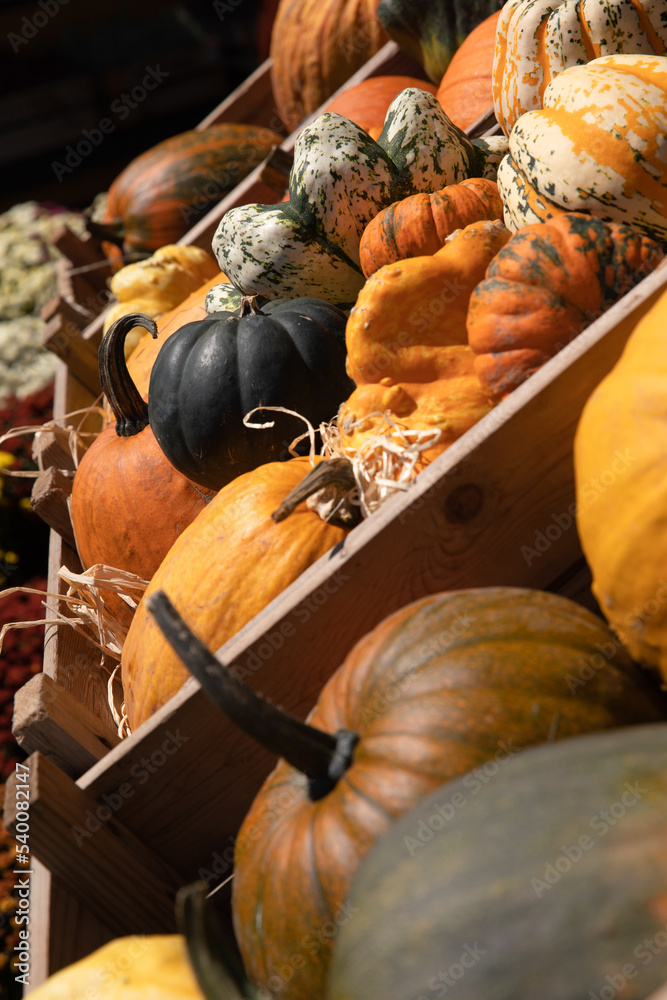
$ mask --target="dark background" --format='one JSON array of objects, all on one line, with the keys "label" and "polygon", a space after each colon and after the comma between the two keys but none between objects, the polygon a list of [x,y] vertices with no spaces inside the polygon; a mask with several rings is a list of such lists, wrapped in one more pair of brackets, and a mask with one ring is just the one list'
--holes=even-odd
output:
[{"label": "dark background", "polygon": [[[67,0],[35,0],[31,3],[0,0],[0,212],[23,201],[51,202],[74,209],[84,209],[134,157],[161,140],[195,127],[268,56],[270,26],[278,0]],[[167,77],[150,92],[141,87],[148,68],[157,69]],[[86,139],[84,129],[101,140],[76,163],[76,146]],[[133,91],[147,94],[130,109],[122,99]],[[105,135],[97,129],[102,118],[113,126]],[[69,155],[70,170],[55,169]]]}]

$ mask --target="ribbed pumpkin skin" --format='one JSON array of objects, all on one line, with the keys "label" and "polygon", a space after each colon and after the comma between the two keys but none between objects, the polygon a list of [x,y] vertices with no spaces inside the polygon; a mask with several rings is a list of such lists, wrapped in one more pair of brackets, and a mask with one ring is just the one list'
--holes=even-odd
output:
[{"label": "ribbed pumpkin skin", "polygon": [[466,129],[493,106],[492,74],[495,49],[495,34],[500,12],[495,10],[491,15],[474,28],[457,49],[438,86],[437,99],[450,119],[461,129]]},{"label": "ribbed pumpkin skin", "polygon": [[210,648],[217,649],[243,627],[304,570],[343,539],[347,531],[321,520],[318,514],[302,504],[286,520],[275,524],[270,515],[311,468],[306,457],[288,461],[267,464],[242,476],[223,488],[192,525],[183,531],[154,574],[134,617],[122,650],[122,678],[129,724],[133,731],[179,690],[190,674],[168,644],[146,607],[146,598],[161,588]]},{"label": "ribbed pumpkin skin", "polygon": [[271,34],[270,56],[272,60],[271,77],[274,97],[278,114],[290,131],[294,130],[307,115],[315,111],[375,53],[385,44],[387,38],[376,16],[377,0],[281,0],[276,13]]},{"label": "ribbed pumpkin skin", "polygon": [[476,221],[502,219],[503,205],[495,182],[485,178],[470,178],[430,194],[420,193],[394,203],[381,211],[366,226],[360,241],[360,261],[366,279],[385,264],[413,257],[434,254],[442,248],[448,236]]},{"label": "ribbed pumpkin skin", "polygon": [[[391,615],[357,644],[323,689],[309,722],[330,733],[346,727],[361,735],[350,766],[331,792],[313,802],[302,774],[282,761],[267,779],[246,816],[237,837],[232,904],[236,936],[250,977],[286,1000],[307,1000],[324,995],[332,943],[340,927],[357,919],[347,905],[351,884],[361,860],[393,823],[444,782],[479,767],[500,765],[525,746],[610,727],[662,718],[656,694],[597,617],[571,602],[552,594],[509,588],[489,588],[438,594],[412,604]],[[593,656],[603,660],[590,682],[572,690],[570,681]],[[374,909],[375,927],[380,939],[385,920],[381,909]],[[599,646],[611,645],[610,656],[600,657]],[[297,954],[304,962],[289,962]]]},{"label": "ribbed pumpkin skin", "polygon": [[469,776],[442,786],[402,819],[374,849],[358,873],[348,904],[354,916],[341,930],[332,967],[328,1000],[416,1000],[421,996],[433,996],[449,982],[459,1000],[529,1000],[580,1000],[584,997],[649,997],[667,980],[665,937],[667,885],[667,820],[664,807],[667,790],[667,725],[660,723],[589,735],[527,749],[502,765],[484,784]]},{"label": "ribbed pumpkin skin", "polygon": [[561,215],[550,221],[527,226],[515,233],[489,264],[486,276],[471,293],[467,320],[468,342],[476,354],[475,369],[485,392],[493,402],[498,402],[525,380],[656,267],[665,256],[662,247],[629,225],[602,222],[587,215],[572,213]]},{"label": "ribbed pumpkin skin", "polygon": [[638,3],[615,3],[611,7],[596,0],[582,0],[578,3],[567,0],[509,0],[503,6],[497,29],[493,74],[493,102],[497,119],[507,136],[522,113],[542,108],[546,88],[557,75],[569,67],[585,64],[594,59],[616,53],[664,55],[667,50],[667,22],[662,4]]},{"label": "ribbed pumpkin skin", "polygon": [[404,89],[410,87],[421,89],[435,95],[437,88],[432,83],[409,76],[372,76],[345,90],[327,103],[323,110],[337,113],[357,123],[375,139],[379,137],[383,127],[387,111],[394,98]]},{"label": "ribbed pumpkin skin", "polygon": [[663,293],[635,326],[619,360],[590,396],[582,412],[575,437],[574,460],[579,537],[593,576],[593,590],[603,613],[635,659],[660,672],[667,680],[667,594],[665,512],[667,508],[667,478],[665,464],[664,429],[667,422],[667,345],[664,338],[667,321],[667,296]]},{"label": "ribbed pumpkin skin", "polygon": [[[510,132],[509,151],[498,168],[497,181],[505,207],[505,222],[513,231],[532,221],[543,197],[547,216],[550,202],[567,211],[585,211],[603,220],[630,223],[657,240],[667,241],[667,158],[664,119],[667,102],[667,56],[620,55],[605,56],[564,70],[552,81],[544,95],[543,108],[523,114]],[[535,195],[527,197],[528,188],[534,189]]]},{"label": "ribbed pumpkin skin", "polygon": [[111,184],[103,224],[121,223],[123,232],[123,248],[126,253],[133,251],[151,253],[163,246],[176,242],[214,205],[267,156],[273,145],[280,145],[283,137],[266,128],[242,124],[219,124],[200,130],[191,130],[162,141],[134,159]]}]

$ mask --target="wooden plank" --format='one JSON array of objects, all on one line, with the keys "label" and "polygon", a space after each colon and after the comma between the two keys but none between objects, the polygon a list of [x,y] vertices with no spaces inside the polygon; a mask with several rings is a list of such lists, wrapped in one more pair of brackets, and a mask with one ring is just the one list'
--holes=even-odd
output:
[{"label": "wooden plank", "polygon": [[202,130],[214,124],[229,123],[249,123],[268,128],[275,132],[285,134],[287,129],[278,114],[275,104],[271,79],[272,60],[268,58],[237,88],[204,118],[195,128]]},{"label": "wooden plank", "polygon": [[[320,689],[361,636],[394,610],[428,594],[460,588],[495,585],[551,588],[580,565],[582,558],[574,518],[573,438],[581,409],[593,388],[615,363],[635,322],[667,287],[667,270],[663,266],[611,309],[426,469],[408,492],[394,498],[356,528],[343,543],[316,563],[219,651],[219,657],[244,669],[249,684],[303,718],[314,704]],[[231,846],[238,827],[273,760],[213,710],[192,678],[168,704],[79,779],[80,787],[97,800],[132,778],[137,792],[122,804],[120,819],[171,865],[187,863],[190,878]],[[184,843],[188,843],[188,859],[182,861]]]},{"label": "wooden plank", "polygon": [[16,693],[14,701],[13,735],[25,753],[29,755],[38,750],[70,776],[78,777],[106,755],[109,750],[121,741],[110,719],[101,719],[83,706],[65,688],[54,682],[47,674],[41,673],[34,676]]},{"label": "wooden plank", "polygon": [[94,394],[101,392],[97,351],[91,338],[84,338],[82,331],[76,324],[67,320],[62,313],[56,313],[46,324],[43,335],[43,346],[51,351],[64,361],[75,376]]},{"label": "wooden plank", "polygon": [[[101,719],[111,720],[107,694],[108,668],[102,664],[100,651],[86,638],[65,623],[46,625],[45,634],[43,672],[64,688],[84,707]],[[56,373],[54,395],[54,414],[61,419],[67,415],[90,406],[96,401],[94,395],[72,375],[65,365],[60,364]],[[68,587],[57,575],[62,565],[75,572],[81,572],[81,564],[77,553],[59,535],[51,531],[49,547],[48,583],[49,593],[56,595],[66,594]],[[46,618],[57,620],[57,611],[68,615],[67,609],[54,596],[46,599]],[[99,429],[100,417],[93,416],[84,418],[72,418],[72,422],[88,430]]]},{"label": "wooden plank", "polygon": [[70,894],[69,889],[53,876],[47,867],[36,858],[31,858],[32,873],[30,888],[30,980],[24,991],[24,997],[36,989],[53,973],[88,955],[117,936],[91,913],[89,909]]},{"label": "wooden plank", "polygon": [[66,774],[37,751],[25,762],[30,774],[26,783],[23,769],[19,778],[15,772],[8,780],[4,811],[4,822],[9,832],[15,835],[17,810],[16,783],[28,784],[30,792],[30,853],[46,865],[53,875],[67,885],[71,894],[87,907],[94,916],[118,936],[125,934],[167,933],[175,931],[174,902],[176,893],[183,881],[181,876],[158,858],[115,817],[115,801],[122,798],[124,787],[98,804],[82,791]]},{"label": "wooden plank", "polygon": [[37,514],[74,549],[75,541],[68,504],[68,500],[71,495],[74,473],[59,469],[52,466],[42,472],[35,478],[31,492],[30,501],[31,509]]}]

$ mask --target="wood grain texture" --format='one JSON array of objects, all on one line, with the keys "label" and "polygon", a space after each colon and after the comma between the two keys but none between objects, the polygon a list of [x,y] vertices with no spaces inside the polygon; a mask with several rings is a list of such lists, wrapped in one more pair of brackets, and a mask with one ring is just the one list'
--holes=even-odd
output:
[{"label": "wood grain texture", "polygon": [[[141,840],[118,821],[116,803],[124,794],[124,788],[97,804],[53,763],[37,751],[28,758],[30,799],[30,850],[53,874],[67,885],[72,895],[88,908],[93,915],[118,936],[126,934],[175,932],[174,898],[182,880],[181,876],[151,852]],[[4,821],[10,833],[14,833],[16,820],[15,775],[8,780],[4,811]]]}]

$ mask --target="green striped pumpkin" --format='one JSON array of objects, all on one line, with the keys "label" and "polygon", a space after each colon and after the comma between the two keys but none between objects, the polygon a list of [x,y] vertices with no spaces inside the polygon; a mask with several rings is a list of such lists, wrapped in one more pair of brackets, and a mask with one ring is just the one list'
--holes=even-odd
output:
[{"label": "green striped pumpkin", "polygon": [[664,125],[667,108],[667,56],[617,55],[605,56],[561,72],[544,94],[544,108],[523,114],[510,134],[509,151],[498,168],[497,183],[505,208],[505,223],[510,230],[566,212],[586,212],[605,221],[628,223],[659,242],[667,241],[667,136]]},{"label": "green striped pumpkin", "polygon": [[303,129],[297,137],[289,185],[290,201],[274,205],[243,205],[224,214],[211,244],[220,266],[233,285],[245,294],[259,294],[269,298],[318,297],[346,309],[352,306],[365,279],[359,261],[359,242],[365,226],[382,208],[412,193],[431,191],[472,176],[494,176],[507,140],[470,140],[448,118],[433,95],[417,88],[407,88],[391,103],[380,138],[376,141],[355,123],[335,113],[325,113]]},{"label": "green striped pumpkin", "polygon": [[541,108],[547,85],[565,69],[604,56],[618,53],[663,55],[667,50],[667,4],[661,0],[536,0],[507,0],[502,9],[497,27],[492,87],[496,117],[507,135],[524,112]]}]

